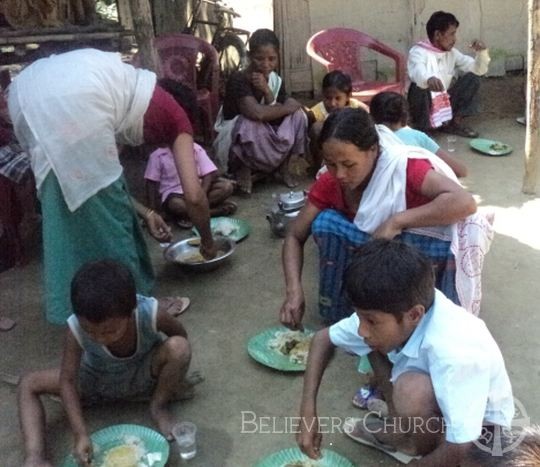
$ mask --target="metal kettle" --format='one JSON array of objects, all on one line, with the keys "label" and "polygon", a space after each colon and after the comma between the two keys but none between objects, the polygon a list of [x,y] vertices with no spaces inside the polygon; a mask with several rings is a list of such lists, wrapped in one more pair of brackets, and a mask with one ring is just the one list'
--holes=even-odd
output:
[{"label": "metal kettle", "polygon": [[304,206],[306,198],[306,194],[304,191],[288,192],[277,195],[273,195],[274,201],[266,217],[274,234],[280,237],[284,237],[288,226],[296,217],[303,206]]}]

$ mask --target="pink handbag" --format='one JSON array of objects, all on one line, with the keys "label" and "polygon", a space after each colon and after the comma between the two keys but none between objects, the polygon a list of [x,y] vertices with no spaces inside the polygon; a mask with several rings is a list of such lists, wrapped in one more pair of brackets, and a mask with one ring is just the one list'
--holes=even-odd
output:
[{"label": "pink handbag", "polygon": [[453,116],[452,111],[449,95],[446,91],[442,92],[431,92],[432,102],[430,114],[430,123],[432,128],[437,128],[441,126],[444,122],[451,120]]}]

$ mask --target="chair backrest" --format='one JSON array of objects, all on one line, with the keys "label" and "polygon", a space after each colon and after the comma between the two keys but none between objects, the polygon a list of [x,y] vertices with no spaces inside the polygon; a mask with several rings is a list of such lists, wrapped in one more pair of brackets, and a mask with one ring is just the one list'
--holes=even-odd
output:
[{"label": "chair backrest", "polygon": [[[160,78],[168,78],[180,82],[195,91],[206,88],[210,93],[213,109],[218,109],[219,93],[219,64],[218,53],[212,45],[201,39],[188,34],[175,33],[155,38],[154,42],[160,61]],[[133,60],[133,65],[138,66],[138,58],[136,55]]]},{"label": "chair backrest", "polygon": [[350,75],[353,81],[364,81],[361,66],[361,58],[362,48],[368,48],[388,57],[395,62],[395,71],[396,81],[405,84],[405,59],[402,54],[372,37],[357,30],[346,28],[330,28],[318,32],[309,39],[306,48],[308,55],[326,67],[327,71],[340,70]]},{"label": "chair backrest", "polygon": [[206,88],[212,91],[214,87],[219,87],[219,63],[218,54],[216,50],[212,45],[200,38],[187,34],[176,33],[158,37],[153,41],[161,61],[161,76],[179,81],[194,89]]}]

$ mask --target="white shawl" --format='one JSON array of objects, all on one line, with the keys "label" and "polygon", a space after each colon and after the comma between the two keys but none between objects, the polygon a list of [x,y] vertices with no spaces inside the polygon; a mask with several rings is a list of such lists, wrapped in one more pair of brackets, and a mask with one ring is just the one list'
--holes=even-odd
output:
[{"label": "white shawl", "polygon": [[30,153],[38,190],[50,169],[54,170],[69,210],[74,211],[90,197],[116,180],[122,173],[116,143],[135,145],[143,143],[143,118],[155,87],[156,75],[149,71],[135,68],[122,62],[120,54],[104,52],[92,49],[82,49],[38,60],[21,72],[15,79],[10,87],[9,100],[10,113],[18,139]]},{"label": "white shawl", "polygon": [[[379,136],[380,153],[375,170],[368,186],[362,196],[359,208],[354,220],[355,225],[362,231],[372,234],[381,224],[393,215],[406,209],[406,167],[409,158],[417,158],[428,159],[436,170],[454,181],[459,183],[451,169],[438,157],[425,149],[404,145],[385,125],[376,125]],[[451,249],[456,261],[456,289],[462,306],[477,316],[480,309],[481,291],[481,273],[484,255],[488,252],[493,236],[493,213],[478,212],[455,224],[447,226],[408,229],[407,231],[451,241]]]}]

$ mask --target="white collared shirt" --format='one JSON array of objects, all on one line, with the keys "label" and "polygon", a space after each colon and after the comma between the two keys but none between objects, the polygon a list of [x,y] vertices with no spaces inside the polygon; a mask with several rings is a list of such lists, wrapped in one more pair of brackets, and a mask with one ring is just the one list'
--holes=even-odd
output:
[{"label": "white collared shirt", "polygon": [[[395,381],[402,373],[412,371],[429,374],[434,388],[435,396],[446,424],[446,438],[448,442],[459,444],[474,441],[480,436],[483,423],[488,422],[509,427],[514,414],[513,394],[501,352],[483,321],[453,303],[437,290],[434,303],[421,320],[409,339],[401,349],[389,352],[388,357],[393,364],[391,380]],[[349,317],[340,321],[329,328],[329,336],[333,344],[357,355],[367,355],[372,350],[358,334],[360,319],[355,313]]]},{"label": "white collared shirt", "polygon": [[487,72],[490,59],[488,49],[481,50],[476,53],[474,58],[464,54],[454,47],[450,51],[436,52],[427,49],[419,45],[414,45],[409,52],[407,63],[407,69],[410,80],[423,90],[428,88],[427,80],[434,75],[439,78],[443,83],[447,91],[450,86],[452,79],[458,71],[462,73],[466,73],[471,72],[479,76],[483,75]]}]

